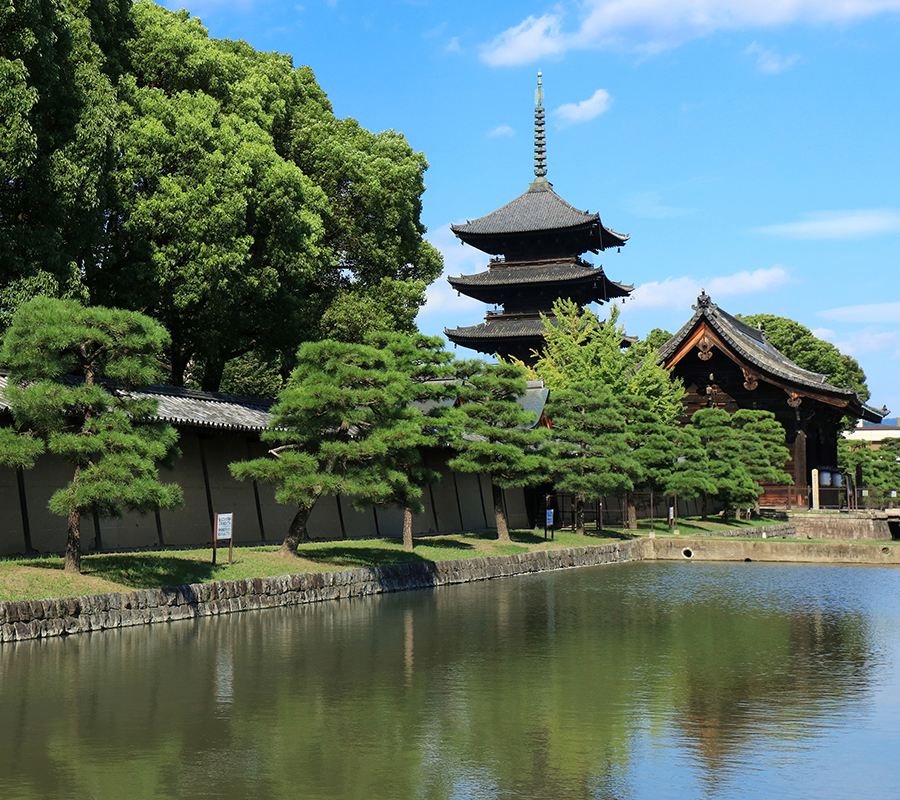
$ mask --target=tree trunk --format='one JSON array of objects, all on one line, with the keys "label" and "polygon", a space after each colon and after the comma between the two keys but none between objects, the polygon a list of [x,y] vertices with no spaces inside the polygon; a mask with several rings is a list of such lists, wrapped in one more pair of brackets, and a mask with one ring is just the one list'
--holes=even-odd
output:
[{"label": "tree trunk", "polygon": [[67,535],[64,572],[74,574],[81,574],[80,526],[80,511],[76,509],[71,511],[68,516]]},{"label": "tree trunk", "polygon": [[170,385],[177,387],[183,387],[187,367],[190,361],[190,354],[182,351],[173,341],[170,351],[171,359],[171,370],[169,378]]},{"label": "tree trunk", "polygon": [[307,522],[311,513],[312,507],[298,506],[296,513],[290,525],[288,534],[284,540],[279,551],[279,556],[287,558],[297,557],[297,549],[300,543],[309,541],[309,537],[307,529]]},{"label": "tree trunk", "polygon": [[405,550],[410,551],[414,550],[413,529],[412,522],[413,518],[411,508],[404,508],[403,525],[403,529],[402,533],[403,537],[403,546]]},{"label": "tree trunk", "polygon": [[223,360],[218,359],[205,363],[204,366],[201,381],[201,390],[209,392],[218,392],[221,383],[225,364]]},{"label": "tree trunk", "polygon": [[708,514],[708,495],[704,492],[702,495],[701,514],[701,520],[706,522]]},{"label": "tree trunk", "polygon": [[493,500],[497,531],[497,541],[511,542],[505,513],[503,505],[503,497],[501,488],[493,483]]},{"label": "tree trunk", "polygon": [[637,518],[635,497],[633,493],[629,492],[626,495],[626,504],[627,526],[628,530],[637,530]]},{"label": "tree trunk", "polygon": [[575,532],[581,535],[585,535],[584,509],[585,499],[583,496],[576,496],[575,501]]}]

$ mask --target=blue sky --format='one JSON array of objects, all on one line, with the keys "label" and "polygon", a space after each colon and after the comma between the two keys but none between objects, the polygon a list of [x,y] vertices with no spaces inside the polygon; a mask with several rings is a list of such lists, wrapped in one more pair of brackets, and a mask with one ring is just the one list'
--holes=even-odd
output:
[{"label": "blue sky", "polygon": [[[771,313],[794,318],[860,361],[869,379],[873,405],[900,408],[900,0],[623,0],[539,1],[337,0],[197,0],[188,7],[219,38],[244,39],[257,49],[291,53],[296,66],[309,63],[340,117],[352,117],[371,130],[398,129],[429,161],[423,216],[430,240],[443,252],[448,275],[483,270],[488,257],[454,240],[448,225],[487,214],[523,192],[532,178],[534,86],[538,69],[543,71],[548,124],[548,178],[562,197],[580,209],[599,212],[604,224],[633,237],[626,247],[596,257],[611,279],[637,287],[620,311],[629,333],[643,337],[653,326],[675,331],[687,320],[701,287],[729,313]],[[482,320],[484,305],[455,295],[442,278],[432,287],[418,323],[427,334]]]}]

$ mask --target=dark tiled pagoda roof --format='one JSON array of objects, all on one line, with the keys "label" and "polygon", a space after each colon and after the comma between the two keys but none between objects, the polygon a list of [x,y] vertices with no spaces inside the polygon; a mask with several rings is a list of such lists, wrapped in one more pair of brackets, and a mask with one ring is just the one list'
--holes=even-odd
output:
[{"label": "dark tiled pagoda roof", "polygon": [[506,317],[498,314],[494,318],[489,317],[486,321],[477,325],[445,330],[445,335],[457,344],[463,344],[463,340],[516,339],[543,339],[544,331],[544,323],[539,317],[518,319]]},{"label": "dark tiled pagoda roof", "polygon": [[682,344],[701,322],[705,321],[722,340],[750,365],[763,373],[797,387],[823,394],[846,398],[849,402],[847,412],[866,419],[880,421],[887,411],[881,412],[863,404],[855,390],[837,387],[828,383],[828,375],[813,372],[801,368],[777,350],[761,331],[748,325],[722,310],[705,293],[700,295],[692,318],[667,342],[659,349],[659,358],[664,363],[674,355]]},{"label": "dark tiled pagoda roof", "polygon": [[[268,427],[273,400],[240,396],[223,393],[203,392],[168,386],[148,386],[131,393],[134,398],[155,400],[158,404],[157,419],[174,425],[228,431],[262,431]],[[6,388],[8,375],[0,372],[0,394]],[[8,411],[8,405],[0,398],[0,410]]]},{"label": "dark tiled pagoda roof", "polygon": [[628,296],[634,287],[610,281],[601,267],[595,267],[577,258],[524,262],[493,262],[489,269],[475,274],[448,278],[449,283],[460,292],[487,303],[503,303],[511,288],[527,289],[551,297],[563,296],[578,300],[582,304],[597,301],[603,302],[611,298]]},{"label": "dark tiled pagoda roof", "polygon": [[581,238],[588,243],[580,253],[587,249],[604,249],[623,245],[630,237],[626,234],[620,234],[602,225],[598,214],[578,210],[557,195],[548,182],[539,180],[532,183],[526,192],[490,214],[461,225],[451,225],[451,230],[462,240],[486,252],[493,253],[504,252],[503,243],[509,236],[519,234],[552,233],[585,231],[588,238]]}]

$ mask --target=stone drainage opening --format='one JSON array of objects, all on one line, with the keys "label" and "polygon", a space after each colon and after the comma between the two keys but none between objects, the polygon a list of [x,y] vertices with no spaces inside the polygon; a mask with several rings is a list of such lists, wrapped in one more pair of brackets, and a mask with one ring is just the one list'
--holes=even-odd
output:
[{"label": "stone drainage opening", "polygon": [[693,555],[692,551],[688,548],[686,548],[682,551],[682,555],[687,559],[691,559]]},{"label": "stone drainage opening", "polygon": [[882,549],[882,553],[885,554],[891,553],[890,552],[890,548],[888,547],[883,547]]}]

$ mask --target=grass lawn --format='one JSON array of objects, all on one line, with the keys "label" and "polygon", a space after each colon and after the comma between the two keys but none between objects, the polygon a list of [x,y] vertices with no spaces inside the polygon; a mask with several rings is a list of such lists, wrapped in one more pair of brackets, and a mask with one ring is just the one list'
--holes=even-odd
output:
[{"label": "grass lawn", "polygon": [[[62,597],[150,588],[162,588],[185,584],[299,573],[311,573],[416,561],[437,561],[519,553],[530,551],[598,544],[632,537],[632,532],[610,529],[599,531],[588,528],[585,537],[566,530],[556,531],[554,539],[545,541],[542,532],[518,530],[511,532],[513,543],[498,543],[493,532],[478,532],[417,538],[414,552],[406,552],[398,539],[378,539],[314,542],[301,545],[296,559],[286,560],[277,555],[278,545],[235,547],[233,565],[227,565],[227,551],[219,550],[217,566],[211,563],[212,548],[133,552],[82,556],[82,576],[73,576],[63,573],[64,559],[60,556],[0,560],[0,601]],[[681,534],[709,533],[728,528],[753,527],[754,523],[687,520],[678,520]],[[643,536],[650,530],[650,521],[642,521],[634,535]],[[654,525],[658,535],[668,535],[664,519]]]}]

